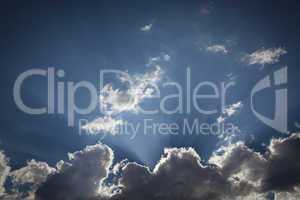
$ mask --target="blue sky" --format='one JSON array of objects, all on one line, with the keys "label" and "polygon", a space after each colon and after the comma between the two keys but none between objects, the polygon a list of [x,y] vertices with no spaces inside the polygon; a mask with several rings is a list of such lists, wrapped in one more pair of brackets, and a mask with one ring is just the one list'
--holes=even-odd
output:
[{"label": "blue sky", "polygon": [[[57,162],[68,159],[68,152],[80,151],[88,145],[94,145],[101,142],[111,148],[115,157],[114,164],[126,159],[154,169],[159,161],[166,148],[192,147],[205,164],[221,146],[233,145],[238,141],[243,141],[248,148],[263,154],[268,151],[270,142],[275,138],[290,138],[291,134],[298,131],[297,122],[299,118],[298,68],[299,18],[297,1],[231,1],[91,1],[87,2],[55,1],[7,1],[1,3],[1,40],[1,106],[3,113],[0,118],[1,125],[0,136],[0,148],[9,159],[9,164],[13,170],[25,166],[27,161],[32,159],[45,162],[54,167]],[[18,76],[25,71],[34,68],[45,70],[51,67],[65,71],[65,76],[56,80],[66,84],[69,80],[75,83],[87,80],[99,90],[99,74],[101,70],[110,69],[127,72],[132,77],[141,77],[157,70],[156,65],[163,71],[157,84],[163,97],[176,92],[176,88],[162,86],[168,82],[178,82],[183,88],[183,103],[186,107],[187,69],[191,70],[191,85],[194,89],[198,83],[209,81],[219,86],[223,81],[236,83],[226,94],[226,108],[234,109],[232,115],[220,112],[221,104],[220,99],[210,99],[199,103],[206,109],[216,108],[218,112],[212,115],[201,115],[193,106],[190,113],[185,112],[169,115],[162,112],[151,116],[128,110],[109,115],[96,109],[86,115],[75,115],[75,124],[81,119],[93,120],[107,116],[134,124],[141,124],[149,118],[158,123],[181,123],[185,120],[198,120],[202,123],[214,124],[221,115],[227,123],[233,123],[240,131],[229,138],[219,137],[211,134],[184,136],[181,125],[178,135],[152,135],[141,132],[133,139],[123,135],[107,133],[92,134],[85,133],[80,135],[78,126],[68,127],[68,118],[67,111],[63,114],[28,115],[18,108],[13,97],[13,86]],[[288,91],[288,134],[278,131],[259,120],[251,110],[251,91],[257,82],[285,66],[288,66],[288,83],[284,86]],[[25,82],[22,89],[22,96],[25,103],[33,107],[41,107],[47,104],[47,83],[45,77],[35,77]],[[275,92],[271,89],[262,91],[255,99],[257,111],[270,118],[274,117]],[[90,101],[88,90],[80,89],[75,96],[76,105],[86,107]],[[140,97],[138,104],[146,108],[157,108],[162,99]],[[117,76],[106,78],[104,84],[112,84],[114,90],[125,91],[124,86]],[[166,105],[174,108],[179,103],[175,100],[170,100]],[[111,105],[118,103],[114,101]]]}]

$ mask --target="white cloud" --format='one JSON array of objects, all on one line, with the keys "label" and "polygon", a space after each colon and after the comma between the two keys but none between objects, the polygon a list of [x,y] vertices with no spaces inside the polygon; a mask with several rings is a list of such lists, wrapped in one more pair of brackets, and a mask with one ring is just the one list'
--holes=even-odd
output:
[{"label": "white cloud", "polygon": [[[19,169],[11,172],[9,175],[11,178],[12,182],[12,186],[11,190],[9,194],[11,196],[17,197],[18,196],[27,197],[27,199],[34,199],[34,194],[40,185],[45,182],[49,175],[56,173],[56,169],[49,166],[47,163],[43,162],[38,162],[34,160],[32,160],[28,162],[26,166]],[[18,189],[23,187],[31,188],[27,191],[23,191]]]},{"label": "white cloud", "polygon": [[155,57],[151,57],[148,59],[148,63],[145,65],[149,67],[158,65],[160,63],[163,61],[165,62],[169,62],[171,60],[171,56],[169,54],[163,53],[159,56]]},{"label": "white cloud", "polygon": [[92,134],[96,134],[100,132],[108,133],[113,134],[113,135],[118,133],[119,127],[123,125],[124,123],[124,121],[120,119],[115,119],[110,116],[103,116],[105,117],[98,118],[91,122],[83,126],[82,128]]},{"label": "white cloud", "polygon": [[233,104],[232,104],[226,107],[224,111],[224,114],[229,117],[235,114],[240,110],[238,109],[241,109],[243,105],[241,101],[238,102]]},{"label": "white cloud", "polygon": [[125,76],[120,77],[123,83],[128,85],[128,89],[124,90],[119,89],[115,89],[109,84],[104,87],[100,93],[100,103],[103,109],[103,111],[109,115],[116,114],[124,112],[138,112],[138,106],[143,100],[147,98],[151,98],[155,91],[153,88],[157,87],[157,83],[160,81],[162,73],[163,73],[162,69],[158,66],[156,66],[155,70],[144,74],[139,74],[131,76],[129,75],[125,77]]},{"label": "white cloud", "polygon": [[150,24],[148,24],[142,27],[141,28],[140,30],[144,32],[148,32],[152,29],[153,25],[151,22]]},{"label": "white cloud", "polygon": [[287,52],[285,49],[281,48],[270,48],[268,49],[262,48],[250,54],[248,54],[243,57],[242,56],[242,61],[250,65],[259,64],[257,65],[273,64],[279,62],[279,58],[283,55],[287,53]]},{"label": "white cloud", "polygon": [[226,118],[221,116],[220,115],[217,119],[218,124],[219,123],[223,123],[224,122]]},{"label": "white cloud", "polygon": [[160,66],[156,65],[155,70],[142,74],[129,75],[129,74],[123,75],[118,77],[122,84],[127,87],[120,89],[121,88],[114,89],[112,85],[108,84],[103,87],[100,92],[99,99],[100,103],[101,111],[105,116],[98,118],[87,124],[82,128],[92,134],[97,134],[101,132],[106,133],[117,134],[120,126],[126,122],[122,119],[117,119],[116,116],[124,112],[130,112],[135,113],[139,112],[139,104],[148,98],[152,98],[158,88],[157,84],[161,79],[163,72]]},{"label": "white cloud", "polygon": [[48,175],[53,174],[56,170],[48,165],[47,163],[43,162],[38,162],[34,160],[28,161],[26,166],[19,169],[11,172],[10,175],[13,179],[13,183],[17,184],[34,183],[34,184],[41,183],[45,181]]},{"label": "white cloud", "polygon": [[237,114],[239,110],[243,107],[243,105],[241,101],[239,101],[233,104],[229,105],[226,107],[225,108],[221,116],[218,117],[217,120],[218,123],[222,123],[228,118],[234,115],[235,114]]},{"label": "white cloud", "polygon": [[228,52],[228,51],[224,45],[223,45],[215,44],[217,45],[213,45],[206,47],[206,50],[209,52],[216,53],[220,53],[227,54]]},{"label": "white cloud", "polygon": [[[56,170],[50,167],[47,163],[43,162],[38,162],[34,160],[29,161],[26,166],[16,170],[10,171],[11,167],[9,166],[8,159],[3,152],[0,152],[0,192],[0,199],[7,200],[15,199],[19,199],[34,200],[35,196],[34,194],[40,185],[47,179],[49,175],[53,174]],[[4,184],[8,177],[12,184],[7,188],[4,187]]]}]

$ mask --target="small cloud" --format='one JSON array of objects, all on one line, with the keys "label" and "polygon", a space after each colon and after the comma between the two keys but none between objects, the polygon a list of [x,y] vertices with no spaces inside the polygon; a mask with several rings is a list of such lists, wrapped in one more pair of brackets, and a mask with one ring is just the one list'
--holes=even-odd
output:
[{"label": "small cloud", "polygon": [[270,48],[268,49],[262,48],[250,54],[248,54],[243,57],[242,58],[242,62],[244,62],[249,65],[253,65],[257,64],[259,65],[272,64],[279,62],[279,58],[283,55],[287,53],[287,52],[285,49],[281,48]]},{"label": "small cloud", "polygon": [[242,108],[243,105],[241,101],[238,102],[228,106],[229,107],[225,108],[224,113],[226,115],[229,117],[232,116],[232,115],[237,113],[240,108]]},{"label": "small cloud", "polygon": [[100,92],[100,98],[99,96],[101,106],[104,113],[108,115],[117,114],[124,112],[138,112],[138,106],[143,100],[147,98],[151,98],[154,90],[149,89],[154,87],[160,81],[163,71],[159,66],[156,66],[155,70],[144,74],[139,74],[131,76],[130,75],[126,76],[120,77],[121,81],[126,85],[128,85],[128,89],[124,90],[120,89],[115,89],[109,84],[105,86]]},{"label": "small cloud", "polygon": [[229,105],[225,108],[222,114],[223,115],[221,115],[217,118],[217,122],[219,123],[223,123],[226,119],[232,116],[238,112],[243,106],[242,102],[240,100],[239,102]]},{"label": "small cloud", "polygon": [[166,54],[164,54],[163,57],[164,61],[170,61],[171,57],[170,55]]},{"label": "small cloud", "polygon": [[232,81],[236,80],[238,77],[239,76],[233,73],[230,73],[226,75],[229,80]]},{"label": "small cloud", "polygon": [[151,23],[149,24],[148,24],[142,27],[141,28],[140,30],[144,32],[148,32],[151,31],[151,30],[153,26],[153,24]]},{"label": "small cloud", "polygon": [[228,51],[224,45],[215,44],[217,45],[213,45],[206,47],[206,51],[214,53],[218,53],[227,54],[228,52]]},{"label": "small cloud", "polygon": [[85,130],[92,134],[106,133],[110,133],[114,135],[118,133],[119,129],[126,121],[115,117],[124,112],[139,113],[139,104],[145,100],[151,98],[155,95],[157,84],[161,79],[163,71],[157,64],[155,70],[153,70],[144,74],[140,74],[130,75],[128,74],[120,76],[118,78],[126,89],[122,88],[118,88],[114,89],[111,84],[107,84],[101,89],[99,97],[101,111],[105,116],[96,119],[82,127],[84,131]]},{"label": "small cloud", "polygon": [[162,62],[169,62],[171,60],[171,56],[169,54],[163,53],[159,56],[155,57],[151,57],[148,59],[148,63],[145,65],[149,67],[150,66],[154,66]]},{"label": "small cloud", "polygon": [[221,116],[220,115],[217,119],[218,124],[219,123],[223,123],[224,122],[226,118]]},{"label": "small cloud", "polygon": [[109,133],[113,134],[113,135],[117,134],[120,126],[124,124],[124,121],[120,119],[115,119],[110,116],[103,116],[105,117],[98,118],[82,127],[82,129],[87,131],[92,134],[96,134],[100,132]]}]

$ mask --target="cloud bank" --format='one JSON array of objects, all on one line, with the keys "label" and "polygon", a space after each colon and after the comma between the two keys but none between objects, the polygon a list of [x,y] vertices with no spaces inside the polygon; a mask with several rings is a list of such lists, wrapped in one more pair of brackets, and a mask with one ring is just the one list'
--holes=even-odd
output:
[{"label": "cloud bank", "polygon": [[[10,176],[13,180],[13,190],[2,187],[2,199],[32,199],[45,200],[49,199],[64,200],[72,199],[79,200],[153,200],[177,200],[181,199],[190,200],[204,200],[208,199],[215,200],[244,199],[248,200],[261,199],[274,199],[278,200],[293,199],[299,199],[300,183],[300,162],[298,158],[298,153],[300,149],[300,134],[293,134],[287,138],[281,139],[273,139],[264,154],[254,151],[241,142],[222,147],[215,151],[207,162],[203,161],[193,148],[171,148],[165,149],[164,153],[152,171],[146,166],[126,161],[112,166],[113,158],[113,152],[108,146],[101,144],[86,147],[84,150],[69,154],[69,162],[61,161],[57,164],[56,169],[50,167],[45,163],[30,161],[25,167],[5,174],[2,183]],[[2,154],[1,170],[8,169],[7,158]],[[34,185],[26,192],[17,187],[28,183]]]}]

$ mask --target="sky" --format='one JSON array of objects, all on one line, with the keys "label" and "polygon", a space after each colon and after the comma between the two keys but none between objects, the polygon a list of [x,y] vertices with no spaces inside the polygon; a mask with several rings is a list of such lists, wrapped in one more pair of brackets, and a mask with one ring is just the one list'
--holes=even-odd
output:
[{"label": "sky", "polygon": [[[200,1],[128,1],[14,1],[1,1],[0,54],[1,109],[3,113],[0,117],[0,199],[79,199],[96,199],[100,200],[135,199],[184,199],[188,200],[211,199],[300,199],[300,164],[296,154],[300,149],[300,130],[298,69],[299,19],[299,4],[296,0],[260,1],[206,0]],[[39,113],[32,113],[39,108],[44,109]]]}]

